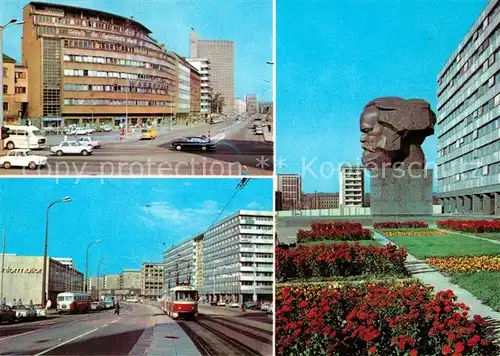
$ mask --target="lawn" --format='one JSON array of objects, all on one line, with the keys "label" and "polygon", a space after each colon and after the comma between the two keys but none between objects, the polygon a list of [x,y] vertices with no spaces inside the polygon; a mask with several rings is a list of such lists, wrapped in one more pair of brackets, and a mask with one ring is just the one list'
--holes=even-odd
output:
[{"label": "lawn", "polygon": [[464,233],[467,234],[493,240],[500,240],[500,233],[496,232],[497,233]]},{"label": "lawn", "polygon": [[500,293],[498,293],[500,284],[500,272],[493,272],[479,271],[477,272],[457,272],[445,273],[451,277],[451,281],[456,284],[465,289],[479,299],[485,304],[489,306],[495,310],[500,312]]},{"label": "lawn", "polygon": [[467,256],[492,255],[500,255],[500,245],[485,241],[461,235],[449,234],[450,235],[430,236],[398,236],[388,237],[391,241],[400,246],[408,249],[408,253],[420,259],[424,259],[428,257],[444,257]]},{"label": "lawn", "polygon": [[302,243],[298,243],[297,246],[311,246],[321,244],[333,244],[344,243],[353,244],[357,242],[361,245],[380,245],[380,243],[375,240],[369,240],[349,241],[328,240],[324,240],[326,241],[311,241]]}]

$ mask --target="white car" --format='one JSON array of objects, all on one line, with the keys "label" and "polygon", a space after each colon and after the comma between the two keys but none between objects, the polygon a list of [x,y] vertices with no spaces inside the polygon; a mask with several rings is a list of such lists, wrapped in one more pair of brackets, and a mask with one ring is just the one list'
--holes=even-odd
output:
[{"label": "white car", "polygon": [[46,310],[41,304],[37,304],[33,306],[36,313],[36,316],[41,318],[45,318],[46,316]]},{"label": "white car", "polygon": [[101,306],[99,302],[92,302],[91,305],[91,309],[92,311],[96,311],[101,310]]},{"label": "white car", "polygon": [[18,306],[13,306],[12,308],[16,313],[16,315],[17,319],[32,320],[36,318],[37,314],[35,310],[36,309],[30,309],[24,305],[16,305]]},{"label": "white car", "polygon": [[95,140],[90,136],[86,136],[78,138],[77,142],[81,143],[83,145],[89,145],[93,147],[94,148],[100,148],[102,143],[100,142],[102,141]]},{"label": "white car", "polygon": [[261,303],[260,310],[263,311],[267,311],[269,307],[270,309],[271,305],[270,303],[263,303],[262,305]]},{"label": "white car", "polygon": [[2,164],[5,169],[9,169],[12,167],[27,167],[33,170],[40,166],[47,166],[47,157],[40,156],[34,155],[32,151],[24,149],[14,149],[5,156],[0,158],[0,164]]},{"label": "white car", "polygon": [[51,146],[51,152],[56,153],[59,157],[65,154],[72,155],[81,155],[86,156],[93,153],[93,147],[91,146],[81,144],[76,141],[63,141],[57,146]]},{"label": "white car", "polygon": [[112,127],[108,125],[103,125],[105,126],[101,126],[101,128],[103,131],[104,132],[110,132],[112,131]]},{"label": "white car", "polygon": [[263,129],[262,127],[258,127],[256,128],[255,129],[255,134],[258,135],[263,135]]},{"label": "white car", "polygon": [[217,306],[226,306],[226,303],[222,300],[221,300],[217,302]]},{"label": "white car", "polygon": [[235,302],[231,303],[230,307],[233,308],[238,308],[240,307],[239,303]]},{"label": "white car", "polygon": [[95,132],[96,131],[92,128],[76,128],[75,130],[75,134],[78,135],[85,135],[90,134]]}]

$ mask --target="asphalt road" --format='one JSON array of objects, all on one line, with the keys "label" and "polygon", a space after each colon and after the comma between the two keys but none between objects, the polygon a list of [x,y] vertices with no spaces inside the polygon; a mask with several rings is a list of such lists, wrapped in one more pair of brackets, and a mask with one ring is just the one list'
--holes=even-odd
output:
[{"label": "asphalt road", "polygon": [[[53,155],[47,150],[34,152],[38,154],[48,156],[48,163],[47,167],[34,170],[15,168],[8,170],[0,169],[0,175],[76,177],[95,176],[137,176],[141,177],[156,176],[196,175],[204,176],[221,175],[242,175],[242,165],[248,166],[248,175],[272,175],[274,164],[273,154],[274,148],[272,143],[265,142],[262,135],[255,135],[251,127],[252,119],[243,121],[229,121],[213,125],[203,124],[192,127],[177,127],[170,131],[161,131],[155,140],[147,141],[139,140],[135,137],[120,142],[112,133],[103,135],[103,147],[95,150],[93,154],[85,157],[81,156],[64,156],[60,157]],[[208,135],[217,142],[217,150],[213,152],[179,152],[168,149],[172,140],[185,136],[198,136],[203,135]],[[57,140],[62,141],[61,137],[50,137],[49,142]],[[95,139],[100,139],[98,134]]]},{"label": "asphalt road", "polygon": [[159,310],[148,305],[134,304],[123,304],[121,309],[120,316],[115,316],[113,310],[89,314],[64,316],[37,322],[8,325],[0,324],[0,355],[127,355],[137,342],[145,330],[153,326],[154,316]]}]

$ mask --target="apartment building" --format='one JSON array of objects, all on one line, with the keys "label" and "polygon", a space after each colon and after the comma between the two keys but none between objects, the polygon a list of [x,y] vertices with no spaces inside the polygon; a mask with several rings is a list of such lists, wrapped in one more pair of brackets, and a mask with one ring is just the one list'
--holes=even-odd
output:
[{"label": "apartment building", "polygon": [[179,284],[195,285],[194,284],[195,254],[195,242],[193,236],[176,245],[174,245],[164,251],[163,255],[164,271],[164,282],[165,292]]},{"label": "apartment building", "polygon": [[190,35],[190,58],[206,58],[210,63],[210,86],[212,90],[212,95],[219,93],[224,99],[224,104],[222,110],[223,113],[228,114],[232,112],[234,107],[234,80],[235,72],[234,49],[234,42],[225,40],[200,40],[197,33],[192,31]]},{"label": "apartment building", "polygon": [[256,94],[247,94],[246,96],[245,94],[246,111],[249,115],[254,114],[259,112],[259,107],[258,98]]},{"label": "apartment building", "polygon": [[301,180],[301,176],[297,174],[278,174],[277,177],[277,188],[280,193],[281,199],[281,210],[299,210],[301,207],[302,184]]},{"label": "apartment building", "polygon": [[29,2],[23,10],[22,63],[28,67],[28,86],[29,116],[40,120],[44,126],[55,126],[73,124],[117,124],[126,120],[132,124],[142,121],[156,122],[165,117],[175,116],[177,110],[175,100],[178,89],[176,75],[177,63],[174,55],[166,51],[165,46],[154,40],[149,29],[135,20],[106,12],[78,7],[38,2]]},{"label": "apartment building", "polygon": [[340,187],[339,192],[339,207],[358,206],[363,206],[364,194],[364,167],[355,165],[342,165],[340,172],[339,183]]},{"label": "apartment building", "polygon": [[246,102],[244,100],[237,98],[235,98],[234,101],[234,113],[238,115],[239,115],[243,114],[247,112],[246,106]]},{"label": "apartment building", "polygon": [[120,275],[116,274],[117,275],[105,275],[103,278],[103,289],[108,290],[115,290],[120,289]]},{"label": "apartment building", "polygon": [[339,193],[328,193],[316,192],[314,193],[302,193],[301,202],[301,209],[305,210],[314,209],[339,209]]},{"label": "apartment building", "polygon": [[124,289],[141,289],[141,270],[131,270],[127,269],[122,271],[119,276],[119,289],[123,290]]},{"label": "apartment building", "polygon": [[141,296],[147,299],[155,300],[162,297],[164,292],[164,267],[162,263],[157,263],[147,262],[142,264],[141,273]]},{"label": "apartment building", "polygon": [[204,287],[201,291],[202,296],[207,300],[212,301],[225,300],[239,303],[250,300],[272,300],[274,275],[273,270],[274,249],[273,244],[273,213],[257,211],[238,211],[223,219],[207,230],[203,236],[203,247]]},{"label": "apartment building", "polygon": [[490,214],[500,215],[500,66],[499,53],[500,36],[499,17],[500,5],[499,0],[495,0],[488,3],[447,61],[438,75],[438,114],[437,125],[438,147],[438,194],[445,213]]},{"label": "apartment building", "polygon": [[194,67],[195,67],[200,75],[200,113],[202,117],[206,118],[211,112],[211,94],[212,90],[210,86],[210,61],[206,58],[191,58],[186,60]]},{"label": "apartment building", "polygon": [[28,115],[28,97],[27,68],[21,64],[17,64],[16,60],[2,53],[3,59],[3,81],[2,85],[3,95],[3,104],[4,124],[19,124],[21,120]]}]

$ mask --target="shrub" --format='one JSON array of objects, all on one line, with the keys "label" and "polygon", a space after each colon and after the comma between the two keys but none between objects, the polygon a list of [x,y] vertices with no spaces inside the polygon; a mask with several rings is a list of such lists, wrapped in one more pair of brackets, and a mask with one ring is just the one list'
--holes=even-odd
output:
[{"label": "shrub", "polygon": [[416,284],[400,284],[391,286],[378,285],[344,286],[338,289],[330,285],[307,285],[276,287],[276,354],[283,355],[431,355],[459,355],[463,354],[486,355],[494,355],[497,349],[488,338],[485,330],[487,323],[479,316],[474,316],[473,320],[468,320],[468,308],[462,303],[456,303],[456,298],[451,291],[441,291],[434,295],[432,288]]},{"label": "shrub", "polygon": [[392,229],[413,228],[428,228],[428,224],[424,222],[416,221],[410,221],[406,222],[383,222],[375,223],[373,224],[374,228],[379,229]]},{"label": "shrub", "polygon": [[286,250],[278,248],[275,250],[276,260],[275,272],[277,281],[284,281],[298,279],[313,278],[344,277],[369,274],[374,275],[407,275],[404,264],[407,254],[406,249],[390,244],[383,246],[372,245],[363,246],[358,243],[350,244],[340,243],[327,245],[323,244],[305,247],[301,246],[293,250]]},{"label": "shrub", "polygon": [[297,234],[297,242],[299,243],[303,242],[318,241],[325,241],[329,240],[334,241],[349,241],[370,240],[374,239],[373,238],[371,230],[358,228],[356,229],[340,229],[318,230],[313,230],[309,231],[303,230],[299,230]]},{"label": "shrub", "polygon": [[429,236],[448,235],[448,232],[439,230],[432,229],[428,229],[426,230],[389,230],[381,231],[382,234],[389,237],[394,236]]},{"label": "shrub", "polygon": [[336,229],[362,229],[362,225],[361,223],[357,223],[341,221],[336,221],[334,222],[313,222],[311,225],[312,232],[313,231],[329,230]]},{"label": "shrub", "polygon": [[436,225],[440,228],[459,231],[466,232],[474,233],[495,232],[500,232],[500,221],[476,220],[446,220],[444,221],[438,221]]}]

